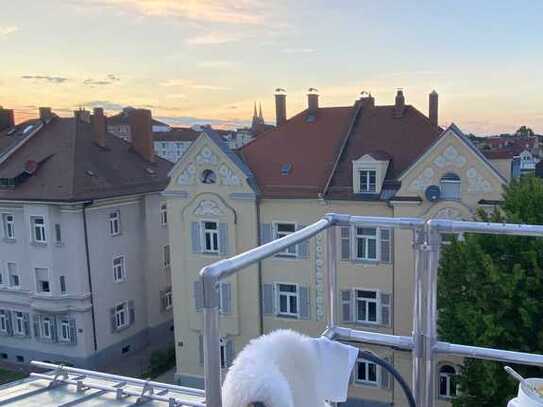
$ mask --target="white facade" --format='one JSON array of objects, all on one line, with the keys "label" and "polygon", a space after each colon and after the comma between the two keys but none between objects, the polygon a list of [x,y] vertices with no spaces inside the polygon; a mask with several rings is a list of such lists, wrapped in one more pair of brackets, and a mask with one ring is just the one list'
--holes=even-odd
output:
[{"label": "white facade", "polygon": [[160,157],[174,163],[178,161],[179,159],[190,146],[191,141],[155,141],[154,144],[155,153]]}]

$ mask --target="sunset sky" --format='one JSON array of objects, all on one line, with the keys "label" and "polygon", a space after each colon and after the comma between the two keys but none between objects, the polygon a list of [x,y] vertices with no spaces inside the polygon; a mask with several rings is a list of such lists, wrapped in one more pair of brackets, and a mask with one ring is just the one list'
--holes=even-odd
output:
[{"label": "sunset sky", "polygon": [[239,126],[251,118],[253,101],[261,101],[266,121],[274,121],[273,91],[278,87],[287,89],[288,114],[292,115],[306,106],[305,92],[310,87],[319,88],[323,106],[351,105],[362,90],[371,91],[378,104],[392,104],[396,88],[404,88],[407,102],[427,113],[427,94],[435,88],[440,95],[440,124],[454,122],[466,132],[485,134],[513,131],[524,123],[543,134],[543,36],[542,31],[543,1],[505,1],[295,0],[0,0],[0,105],[15,109],[18,121],[37,114],[37,106],[50,106],[59,114],[66,115],[79,106],[104,106],[110,113],[127,105],[151,108],[154,116],[179,125],[188,125],[194,122],[209,122],[218,127]]}]

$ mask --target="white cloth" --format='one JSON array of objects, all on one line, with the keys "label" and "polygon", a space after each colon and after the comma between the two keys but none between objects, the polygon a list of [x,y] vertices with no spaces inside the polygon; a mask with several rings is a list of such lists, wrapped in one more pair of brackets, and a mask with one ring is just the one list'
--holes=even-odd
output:
[{"label": "white cloth", "polygon": [[267,407],[321,407],[326,405],[324,401],[346,401],[349,378],[358,354],[358,348],[331,341],[325,338],[314,339],[289,330],[279,330],[251,341],[239,354],[230,369],[223,384],[222,393],[224,407],[247,407],[250,403],[261,402]]}]

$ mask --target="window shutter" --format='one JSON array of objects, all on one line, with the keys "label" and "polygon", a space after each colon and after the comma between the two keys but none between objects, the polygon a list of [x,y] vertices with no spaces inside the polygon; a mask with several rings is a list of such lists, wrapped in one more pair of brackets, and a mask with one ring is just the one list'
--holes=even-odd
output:
[{"label": "window shutter", "polygon": [[24,324],[25,336],[27,337],[31,337],[30,322],[30,316],[28,313],[24,313],[23,316],[24,320]]},{"label": "window shutter", "polygon": [[273,240],[272,233],[272,225],[270,224],[261,224],[261,228],[260,233],[261,244],[265,244],[270,242]]},{"label": "window shutter", "polygon": [[192,247],[193,253],[201,253],[201,249],[200,230],[200,223],[198,222],[192,222],[191,239],[192,237]]},{"label": "window shutter", "polygon": [[[391,387],[391,379],[390,375],[387,370],[382,367],[380,368],[381,374],[381,388],[386,389],[390,389]],[[390,357],[385,357],[384,360],[392,365],[392,361]]]},{"label": "window shutter", "polygon": [[341,228],[341,233],[340,237],[341,243],[341,260],[346,261],[350,261],[351,259],[351,227],[349,226],[344,226],[342,227]]},{"label": "window shutter", "polygon": [[58,336],[57,326],[57,322],[56,318],[51,318],[51,341],[53,342],[57,342]]},{"label": "window shutter", "polygon": [[[311,239],[309,239],[302,242],[297,245],[297,251],[298,257],[303,258],[308,258],[309,256],[309,243]],[[306,227],[308,225],[302,225],[297,227],[299,228],[296,230],[300,230]]]},{"label": "window shutter", "polygon": [[12,316],[12,312],[9,310],[5,310],[6,315],[7,327],[7,331],[8,335],[13,335]]},{"label": "window shutter", "polygon": [[220,255],[223,256],[228,256],[229,254],[229,249],[228,228],[228,224],[224,223],[220,223],[219,226],[219,241]]},{"label": "window shutter", "polygon": [[131,325],[135,323],[135,311],[134,300],[133,302],[132,300],[128,302],[128,306],[130,322],[129,325]]},{"label": "window shutter", "polygon": [[199,337],[199,357],[200,365],[203,366],[204,362],[204,358],[203,339],[203,335],[200,334],[198,337]]},{"label": "window shutter", "polygon": [[70,344],[75,345],[77,344],[77,336],[76,323],[75,319],[71,319],[70,321],[69,319],[70,331]]},{"label": "window shutter", "polygon": [[113,308],[110,308],[110,315],[111,329],[111,333],[115,333],[117,331],[115,313],[115,307],[111,307]]},{"label": "window shutter", "polygon": [[203,293],[201,281],[198,280],[193,283],[193,294],[195,307],[196,311],[200,311],[202,309],[203,305]]},{"label": "window shutter", "polygon": [[34,335],[36,339],[39,339],[40,337],[40,317],[37,315],[33,315],[33,325]]},{"label": "window shutter", "polygon": [[222,310],[223,314],[230,314],[232,306],[231,305],[231,283],[227,282],[226,282],[222,284],[221,283]]},{"label": "window shutter", "polygon": [[381,262],[386,263],[392,263],[392,238],[393,234],[391,229],[385,228],[380,229],[381,241]]},{"label": "window shutter", "polygon": [[225,364],[228,369],[232,364],[234,360],[235,356],[234,348],[234,344],[232,339],[229,339],[225,341]]},{"label": "window shutter", "polygon": [[300,318],[306,320],[310,319],[310,302],[309,287],[301,286],[299,288],[299,310]]},{"label": "window shutter", "polygon": [[166,301],[165,295],[167,290],[165,289],[161,290],[159,296],[160,294],[161,311],[165,311],[167,306]]},{"label": "window shutter", "polygon": [[272,284],[264,284],[263,287],[262,300],[263,298],[263,309],[262,311],[264,315],[273,315],[274,313],[274,285]]},{"label": "window shutter", "polygon": [[353,317],[352,312],[353,308],[352,301],[352,290],[348,289],[349,290],[341,290],[342,312],[342,321],[345,322],[353,322]]},{"label": "window shutter", "polygon": [[381,293],[380,297],[381,305],[381,321],[382,325],[390,326],[391,324],[391,295],[387,293]]}]

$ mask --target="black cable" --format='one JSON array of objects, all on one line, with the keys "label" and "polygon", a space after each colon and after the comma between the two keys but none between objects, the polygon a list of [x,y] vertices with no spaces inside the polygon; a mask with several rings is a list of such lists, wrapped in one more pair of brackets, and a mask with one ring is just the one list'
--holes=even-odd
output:
[{"label": "black cable", "polygon": [[410,407],[416,407],[414,397],[410,388],[398,371],[388,362],[378,357],[372,353],[367,351],[359,350],[359,357],[366,360],[370,361],[380,366],[386,370],[397,380],[405,394],[408,400]]}]

